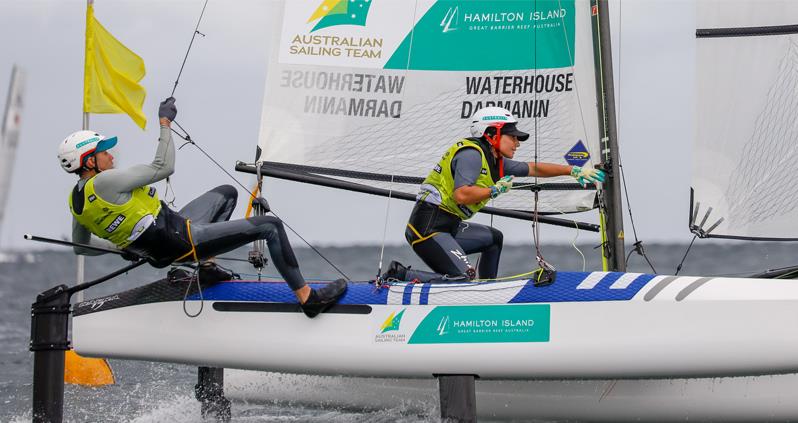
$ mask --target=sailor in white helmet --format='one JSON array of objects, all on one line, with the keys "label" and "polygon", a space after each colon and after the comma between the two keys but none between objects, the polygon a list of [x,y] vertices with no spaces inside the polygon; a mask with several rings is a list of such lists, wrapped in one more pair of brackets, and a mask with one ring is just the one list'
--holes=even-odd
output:
[{"label": "sailor in white helmet", "polygon": [[[159,200],[156,190],[151,184],[166,178],[174,172],[175,152],[170,126],[177,113],[175,99],[170,97],[160,104],[160,137],[155,156],[151,163],[120,169],[114,168],[114,156],[108,151],[118,142],[116,137],[107,138],[92,131],[79,131],[72,134],[59,144],[58,158],[63,170],[77,175],[79,179],[68,200],[73,217],[73,242],[107,248],[118,248],[125,258],[145,257],[154,267],[164,267],[174,263],[200,261],[199,278],[208,282],[227,280],[236,275],[207,259],[260,239],[266,240],[273,263],[294,292],[306,315],[312,318],[329,307],[345,294],[347,287],[346,280],[340,279],[320,289],[312,289],[305,282],[281,221],[274,216],[257,216],[247,219],[229,220],[236,204],[237,190],[228,184],[216,187],[190,202],[179,211],[171,210],[167,204]],[[76,254],[94,255],[101,253],[76,246]]]},{"label": "sailor in white helmet", "polygon": [[[435,282],[471,280],[477,277],[484,279],[496,279],[503,241],[502,232],[492,227],[465,221],[472,217],[491,200],[511,190],[513,176],[550,177],[572,175],[581,185],[604,182],[604,174],[601,170],[549,163],[521,162],[512,159],[521,142],[529,139],[529,134],[517,128],[517,121],[508,110],[498,107],[487,107],[476,111],[471,120],[471,137],[460,140],[450,147],[423,182],[405,232],[406,239],[418,256],[434,271],[432,272],[409,269],[394,260],[382,278],[408,281]],[[481,252],[478,269],[474,268],[466,255]]]}]

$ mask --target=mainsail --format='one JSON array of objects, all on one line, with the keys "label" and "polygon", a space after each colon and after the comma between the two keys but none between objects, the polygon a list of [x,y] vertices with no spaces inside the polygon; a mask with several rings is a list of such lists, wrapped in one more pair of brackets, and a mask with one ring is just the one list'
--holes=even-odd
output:
[{"label": "mainsail", "polygon": [[[377,1],[294,0],[274,2],[272,31],[268,43],[269,57],[259,143],[265,165],[293,172],[314,174],[415,195],[421,181],[451,144],[469,135],[470,116],[481,107],[494,105],[509,108],[532,137],[517,150],[515,160],[593,165],[598,162],[598,119],[589,2],[585,0],[494,1],[480,0],[456,1]],[[560,213],[589,210],[595,206],[595,190],[579,188],[570,177],[541,180],[539,212]],[[534,209],[532,190],[515,190],[495,201],[493,207],[530,211]],[[529,178],[515,181],[532,185],[536,180]]]},{"label": "mainsail", "polygon": [[15,65],[12,69],[11,81],[8,94],[5,112],[0,130],[0,230],[4,219],[5,208],[7,203],[14,163],[14,158],[19,139],[19,132],[23,107],[24,72]]},{"label": "mainsail", "polygon": [[784,1],[698,2],[697,29],[697,127],[693,165],[691,228],[700,236],[753,239],[798,240],[798,202],[792,170],[798,161],[798,48],[798,2]]}]

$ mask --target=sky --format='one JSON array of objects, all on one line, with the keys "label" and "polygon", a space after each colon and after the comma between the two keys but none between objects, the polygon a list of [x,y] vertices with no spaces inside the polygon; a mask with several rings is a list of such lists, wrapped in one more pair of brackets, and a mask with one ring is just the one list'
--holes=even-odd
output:
[{"label": "sky", "polygon": [[[638,236],[646,242],[688,242],[692,236],[687,228],[692,144],[694,135],[695,2],[686,0],[611,1],[616,94],[621,158]],[[28,72],[23,120],[5,221],[0,223],[0,248],[17,249],[52,248],[23,240],[25,233],[57,238],[69,238],[72,226],[66,199],[76,179],[64,172],[57,163],[57,144],[82,126],[83,55],[86,1],[65,0],[0,0],[0,99],[5,97],[13,63]],[[264,41],[271,30],[264,25],[267,0],[210,0],[199,30],[205,35],[196,39],[176,91],[179,122],[197,143],[246,186],[252,186],[253,176],[233,172],[236,160],[253,161],[258,134],[267,68]],[[110,32],[145,60],[148,75],[141,81],[148,92],[144,107],[150,123],[143,132],[125,115],[91,115],[90,128],[105,135],[118,135],[120,142],[114,152],[117,167],[152,161],[158,137],[157,104],[171,92],[204,0],[96,0],[95,15]],[[402,244],[404,229],[412,203],[324,188],[266,178],[263,189],[271,205],[284,221],[314,245]],[[236,184],[191,145],[178,151],[176,172],[171,179],[178,207],[218,184]],[[544,226],[540,229],[542,243],[599,243],[597,234]],[[506,243],[531,244],[531,224],[498,217],[492,223],[504,232]],[[628,243],[634,240],[628,216],[625,225]],[[596,222],[594,214],[577,215],[581,220]],[[240,204],[235,216],[243,216],[245,204]],[[487,223],[487,216],[476,221]]]}]

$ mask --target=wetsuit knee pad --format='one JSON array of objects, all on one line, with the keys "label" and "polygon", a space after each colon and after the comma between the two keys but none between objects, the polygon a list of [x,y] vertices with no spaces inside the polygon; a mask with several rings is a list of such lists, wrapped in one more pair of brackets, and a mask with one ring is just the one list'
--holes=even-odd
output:
[{"label": "wetsuit knee pad", "polygon": [[491,227],[491,233],[493,240],[493,244],[499,248],[502,248],[503,244],[503,234],[500,230]]},{"label": "wetsuit knee pad", "polygon": [[237,201],[238,192],[232,185],[224,184],[226,185],[221,185],[214,188],[209,192],[217,193],[221,195],[225,198],[233,201]]}]

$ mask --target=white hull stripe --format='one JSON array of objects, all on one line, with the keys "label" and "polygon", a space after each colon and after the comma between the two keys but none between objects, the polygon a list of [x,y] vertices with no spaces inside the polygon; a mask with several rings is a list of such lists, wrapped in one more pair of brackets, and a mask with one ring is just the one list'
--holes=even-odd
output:
[{"label": "white hull stripe", "polygon": [[585,278],[579,285],[577,285],[576,289],[591,289],[595,287],[598,283],[608,275],[611,274],[608,272],[593,272]]},{"label": "white hull stripe", "polygon": [[644,274],[641,273],[625,273],[610,286],[610,289],[625,289],[640,276]]}]

